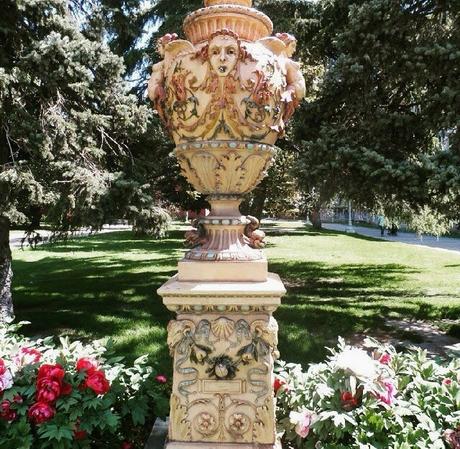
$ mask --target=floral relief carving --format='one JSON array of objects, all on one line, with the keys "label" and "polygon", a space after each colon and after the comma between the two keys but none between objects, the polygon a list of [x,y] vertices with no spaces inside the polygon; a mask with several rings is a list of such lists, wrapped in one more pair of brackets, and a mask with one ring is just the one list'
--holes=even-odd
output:
[{"label": "floral relief carving", "polygon": [[191,425],[188,420],[188,416],[187,407],[181,404],[179,397],[173,394],[171,397],[171,413],[170,438],[174,440],[185,441],[191,441]]},{"label": "floral relief carving", "polygon": [[214,441],[251,442],[253,439],[253,429],[254,419],[256,415],[256,407],[249,401],[236,399],[232,399],[230,395],[226,394],[215,394],[213,398],[207,399],[199,399],[191,402],[188,407],[189,413],[195,415],[192,421],[192,429],[205,441]]},{"label": "floral relief carving", "polygon": [[243,45],[236,31],[223,27],[210,34],[205,42],[194,45],[187,41],[177,39],[177,35],[166,35],[159,41],[158,50],[165,60],[153,67],[148,92],[161,118],[177,142],[198,139],[233,139],[274,142],[278,136],[283,134],[285,125],[305,94],[305,83],[299,65],[290,59],[295,50],[296,42],[294,37],[286,33],[278,33],[276,37],[264,37],[255,42],[248,42]]},{"label": "floral relief carving", "polygon": [[275,441],[275,429],[274,425],[275,421],[275,415],[274,404],[271,400],[267,398],[265,402],[261,407],[257,407],[256,420],[253,427],[253,435],[254,441],[260,444],[273,444]]}]

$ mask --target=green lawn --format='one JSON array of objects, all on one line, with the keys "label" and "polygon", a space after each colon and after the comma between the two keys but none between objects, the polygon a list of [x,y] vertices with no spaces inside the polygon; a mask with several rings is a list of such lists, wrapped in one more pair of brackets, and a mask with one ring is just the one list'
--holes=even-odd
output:
[{"label": "green lawn", "polygon": [[[321,360],[325,354],[324,346],[334,344],[338,335],[348,337],[361,332],[373,332],[384,327],[383,320],[388,317],[414,317],[423,319],[456,318],[460,317],[460,255],[436,250],[329,231],[317,232],[297,225],[269,226],[269,244],[266,251],[270,261],[270,270],[280,274],[288,290],[283,306],[275,313],[280,325],[280,350],[285,360],[305,362]],[[69,334],[79,338],[99,338],[109,336],[114,338],[116,349],[130,358],[146,353],[154,354],[163,369],[168,370],[170,362],[166,344],[166,324],[174,316],[165,309],[155,290],[175,273],[177,261],[183,252],[182,241],[183,232],[175,230],[169,238],[159,242],[132,238],[131,232],[118,232],[74,240],[67,243],[41,246],[37,250],[14,251],[14,296],[17,318],[33,322],[24,331],[29,335]]]}]

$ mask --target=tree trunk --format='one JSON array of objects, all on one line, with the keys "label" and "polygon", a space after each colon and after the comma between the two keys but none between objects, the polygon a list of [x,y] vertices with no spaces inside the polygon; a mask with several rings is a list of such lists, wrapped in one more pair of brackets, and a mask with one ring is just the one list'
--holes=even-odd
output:
[{"label": "tree trunk", "polygon": [[262,217],[264,206],[266,200],[267,194],[267,189],[262,183],[259,187],[254,190],[254,194],[252,204],[251,202],[250,210],[249,214],[259,219],[259,221]]},{"label": "tree trunk", "polygon": [[321,208],[320,205],[315,205],[309,212],[309,218],[311,222],[314,229],[322,229],[322,223],[320,213]]},{"label": "tree trunk", "polygon": [[14,317],[13,304],[11,291],[11,287],[13,275],[11,262],[12,262],[11,252],[9,242],[9,226],[10,228],[9,220],[0,216],[0,324],[13,321]]}]

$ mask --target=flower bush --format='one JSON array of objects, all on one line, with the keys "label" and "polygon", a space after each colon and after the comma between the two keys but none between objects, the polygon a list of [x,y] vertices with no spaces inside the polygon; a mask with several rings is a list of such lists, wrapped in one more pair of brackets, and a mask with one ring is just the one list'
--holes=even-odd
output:
[{"label": "flower bush", "polygon": [[444,362],[428,358],[426,352],[421,350],[399,353],[389,346],[385,347],[370,338],[365,343],[366,350],[348,347],[341,338],[339,343],[325,363],[313,364],[305,371],[298,365],[281,362],[277,369],[274,385],[277,402],[278,421],[285,445],[290,448],[339,449],[460,449],[460,362],[458,358]]},{"label": "flower bush", "polygon": [[31,340],[17,334],[21,324],[0,329],[0,448],[5,449],[91,449],[142,448],[156,416],[165,416],[168,410],[169,382],[165,376],[156,372],[148,365],[146,356],[137,359],[132,366],[124,366],[120,357],[112,357],[109,344],[105,345],[98,341],[85,345],[78,341],[71,342],[65,337],[56,345],[53,338]]}]

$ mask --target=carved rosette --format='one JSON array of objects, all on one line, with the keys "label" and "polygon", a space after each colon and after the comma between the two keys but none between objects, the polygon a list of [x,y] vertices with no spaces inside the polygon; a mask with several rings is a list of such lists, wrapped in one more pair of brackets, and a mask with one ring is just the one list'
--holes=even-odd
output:
[{"label": "carved rosette", "polygon": [[269,314],[255,314],[250,317],[234,314],[230,316],[213,315],[187,315],[183,318],[171,321],[168,327],[168,342],[171,352],[174,356],[174,372],[173,401],[171,405],[171,420],[177,428],[173,434],[173,439],[177,441],[191,441],[264,444],[275,444],[274,410],[275,406],[272,387],[272,377],[273,362],[277,355],[277,323]]}]

